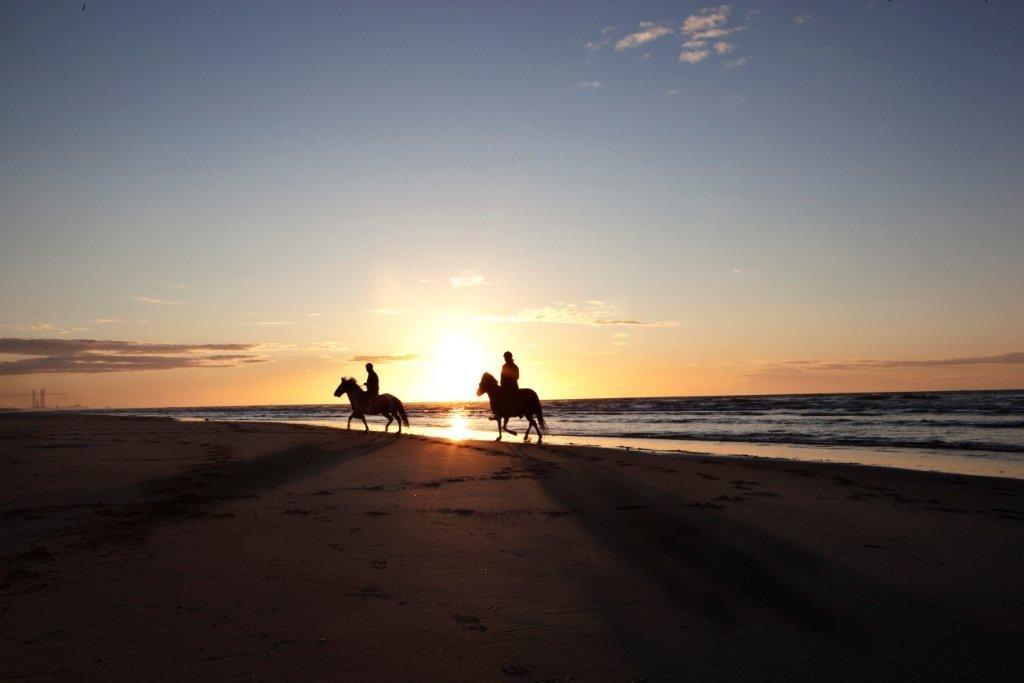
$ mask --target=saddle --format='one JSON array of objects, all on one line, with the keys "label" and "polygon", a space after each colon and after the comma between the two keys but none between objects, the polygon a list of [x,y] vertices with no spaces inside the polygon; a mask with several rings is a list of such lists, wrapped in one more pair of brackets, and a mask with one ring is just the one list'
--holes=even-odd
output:
[{"label": "saddle", "polygon": [[382,395],[371,397],[364,398],[364,412],[369,414],[378,413],[383,413],[387,406],[387,402]]}]

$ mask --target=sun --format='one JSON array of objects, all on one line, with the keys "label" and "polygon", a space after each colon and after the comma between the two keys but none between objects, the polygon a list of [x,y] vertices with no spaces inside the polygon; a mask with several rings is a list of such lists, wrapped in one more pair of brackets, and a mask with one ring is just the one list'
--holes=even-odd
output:
[{"label": "sun", "polygon": [[436,400],[471,400],[475,398],[475,391],[482,374],[487,368],[487,354],[481,345],[470,335],[464,332],[451,332],[442,337],[435,346],[429,360],[430,368],[428,373],[430,394]]}]

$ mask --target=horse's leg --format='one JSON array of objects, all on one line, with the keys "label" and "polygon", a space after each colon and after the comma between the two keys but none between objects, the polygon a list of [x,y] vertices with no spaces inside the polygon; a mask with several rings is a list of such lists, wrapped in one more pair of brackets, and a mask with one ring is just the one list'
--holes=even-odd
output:
[{"label": "horse's leg", "polygon": [[495,422],[497,426],[498,430],[498,436],[496,441],[502,441],[502,417],[496,417]]},{"label": "horse's leg", "polygon": [[517,432],[510,430],[507,428],[507,424],[510,418],[508,417],[504,417],[503,420],[503,427],[504,431],[508,433],[513,435],[517,435]]},{"label": "horse's leg", "polygon": [[[538,424],[536,423],[534,418],[532,415],[528,415],[527,418],[531,426],[537,434],[538,440],[538,445],[542,443],[542,434]],[[527,438],[529,433],[529,427],[527,433]]]},{"label": "horse's leg", "polygon": [[354,415],[354,411],[349,417],[346,429],[350,431],[351,427],[351,422],[355,414]]},{"label": "horse's leg", "polygon": [[398,435],[402,434],[402,422],[401,417],[398,412],[395,412],[394,415],[396,422],[397,420],[398,428]]},{"label": "horse's leg", "polygon": [[529,441],[529,436],[531,429],[535,426],[533,420],[531,416],[527,415],[526,418],[528,421],[528,426],[525,432],[524,437],[524,443]]},{"label": "horse's leg", "polygon": [[364,424],[364,430],[365,432],[369,432],[368,424],[365,417],[365,414],[364,414],[360,416]]},{"label": "horse's leg", "polygon": [[386,425],[385,428],[385,432],[386,434],[389,430],[390,424],[391,424],[393,420],[391,415],[389,413],[387,416],[388,420]]}]

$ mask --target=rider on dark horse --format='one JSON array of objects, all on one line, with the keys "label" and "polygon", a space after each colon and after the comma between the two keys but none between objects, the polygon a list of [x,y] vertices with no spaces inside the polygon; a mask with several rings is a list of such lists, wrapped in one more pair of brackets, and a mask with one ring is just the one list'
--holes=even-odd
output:
[{"label": "rider on dark horse", "polygon": [[365,385],[367,390],[365,401],[367,411],[372,411],[373,402],[379,395],[379,379],[373,368],[373,363],[366,363],[365,368],[368,374]]},{"label": "rider on dark horse", "polygon": [[[520,374],[519,367],[513,362],[513,355],[510,351],[506,351],[503,355],[505,362],[501,369],[500,378],[500,385],[502,393],[509,400],[516,396],[516,393],[519,388],[518,382]],[[489,419],[493,420],[497,418],[493,414]]]}]

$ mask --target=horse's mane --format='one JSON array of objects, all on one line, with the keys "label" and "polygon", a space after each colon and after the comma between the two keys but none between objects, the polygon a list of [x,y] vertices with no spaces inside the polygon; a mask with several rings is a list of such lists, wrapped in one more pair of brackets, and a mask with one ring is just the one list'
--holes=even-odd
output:
[{"label": "horse's mane", "polygon": [[356,392],[361,394],[366,392],[359,386],[358,381],[354,378],[342,378],[342,385],[346,384],[347,382],[351,382],[352,387]]},{"label": "horse's mane", "polygon": [[493,375],[492,375],[488,372],[484,372],[482,377],[481,379],[481,383],[488,380],[495,381],[496,381]]}]

